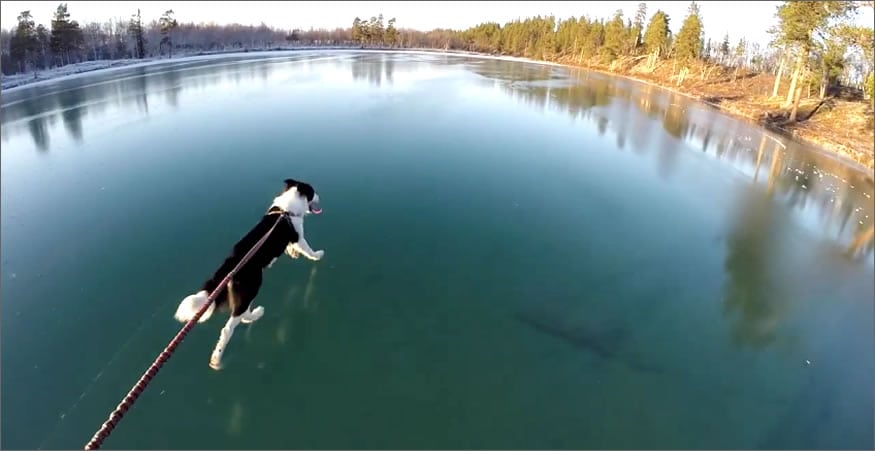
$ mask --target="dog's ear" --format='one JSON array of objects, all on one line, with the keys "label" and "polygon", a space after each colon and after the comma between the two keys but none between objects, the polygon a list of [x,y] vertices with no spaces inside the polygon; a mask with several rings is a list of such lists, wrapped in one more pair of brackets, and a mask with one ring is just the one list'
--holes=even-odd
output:
[{"label": "dog's ear", "polygon": [[298,192],[306,198],[309,203],[314,199],[315,195],[315,191],[313,187],[308,183],[300,182],[297,186]]},{"label": "dog's ear", "polygon": [[298,181],[289,178],[284,180],[284,192],[298,185],[299,183]]},{"label": "dog's ear", "polygon": [[308,202],[313,200],[315,193],[315,191],[313,187],[307,183],[298,181],[293,179],[285,179],[284,181],[285,187],[283,192],[287,191],[292,188],[297,188],[298,192],[307,199]]}]

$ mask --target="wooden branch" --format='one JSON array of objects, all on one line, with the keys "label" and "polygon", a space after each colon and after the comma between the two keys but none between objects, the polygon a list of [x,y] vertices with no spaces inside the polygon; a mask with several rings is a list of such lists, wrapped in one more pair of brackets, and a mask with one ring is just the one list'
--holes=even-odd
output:
[{"label": "wooden branch", "polygon": [[818,110],[827,102],[827,100],[831,98],[832,97],[827,97],[820,101],[802,121],[806,121],[808,120],[815,115]]}]

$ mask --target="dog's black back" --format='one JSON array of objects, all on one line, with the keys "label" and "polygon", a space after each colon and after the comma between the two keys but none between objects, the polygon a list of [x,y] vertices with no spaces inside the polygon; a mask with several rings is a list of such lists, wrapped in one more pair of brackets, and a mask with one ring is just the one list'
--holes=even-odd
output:
[{"label": "dog's black back", "polygon": [[[234,276],[226,288],[215,300],[216,308],[222,309],[230,307],[233,316],[239,316],[248,309],[250,304],[257,294],[262,283],[262,270],[283,253],[287,245],[298,241],[299,236],[287,217],[283,217],[260,248],[255,253],[252,257]],[[232,251],[212,277],[203,284],[202,289],[210,294],[230,272],[270,229],[278,219],[279,212],[272,214],[266,214],[261,219],[246,235],[235,244]]]}]

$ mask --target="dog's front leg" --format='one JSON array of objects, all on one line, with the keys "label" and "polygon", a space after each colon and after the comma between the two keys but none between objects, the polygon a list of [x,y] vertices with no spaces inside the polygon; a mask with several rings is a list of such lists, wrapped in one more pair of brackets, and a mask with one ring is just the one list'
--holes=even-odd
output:
[{"label": "dog's front leg", "polygon": [[297,242],[292,245],[302,254],[309,259],[316,261],[320,260],[324,254],[324,250],[315,251],[310,247],[306,240],[301,236]]},{"label": "dog's front leg", "polygon": [[316,261],[320,260],[324,254],[324,250],[314,251],[309,245],[304,236],[304,231],[303,218],[295,216],[291,218],[291,222],[298,236],[297,242],[291,243],[287,248],[287,253],[293,258],[297,258],[297,253],[300,253],[309,259]]}]

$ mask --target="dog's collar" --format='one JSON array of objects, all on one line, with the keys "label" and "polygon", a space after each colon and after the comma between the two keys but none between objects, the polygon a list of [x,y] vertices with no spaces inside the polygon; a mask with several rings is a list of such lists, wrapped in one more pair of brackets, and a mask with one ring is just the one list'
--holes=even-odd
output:
[{"label": "dog's collar", "polygon": [[276,206],[272,206],[267,212],[266,215],[270,215],[277,214],[285,215],[289,217],[298,217],[298,215],[294,215],[290,213],[283,210]]}]

